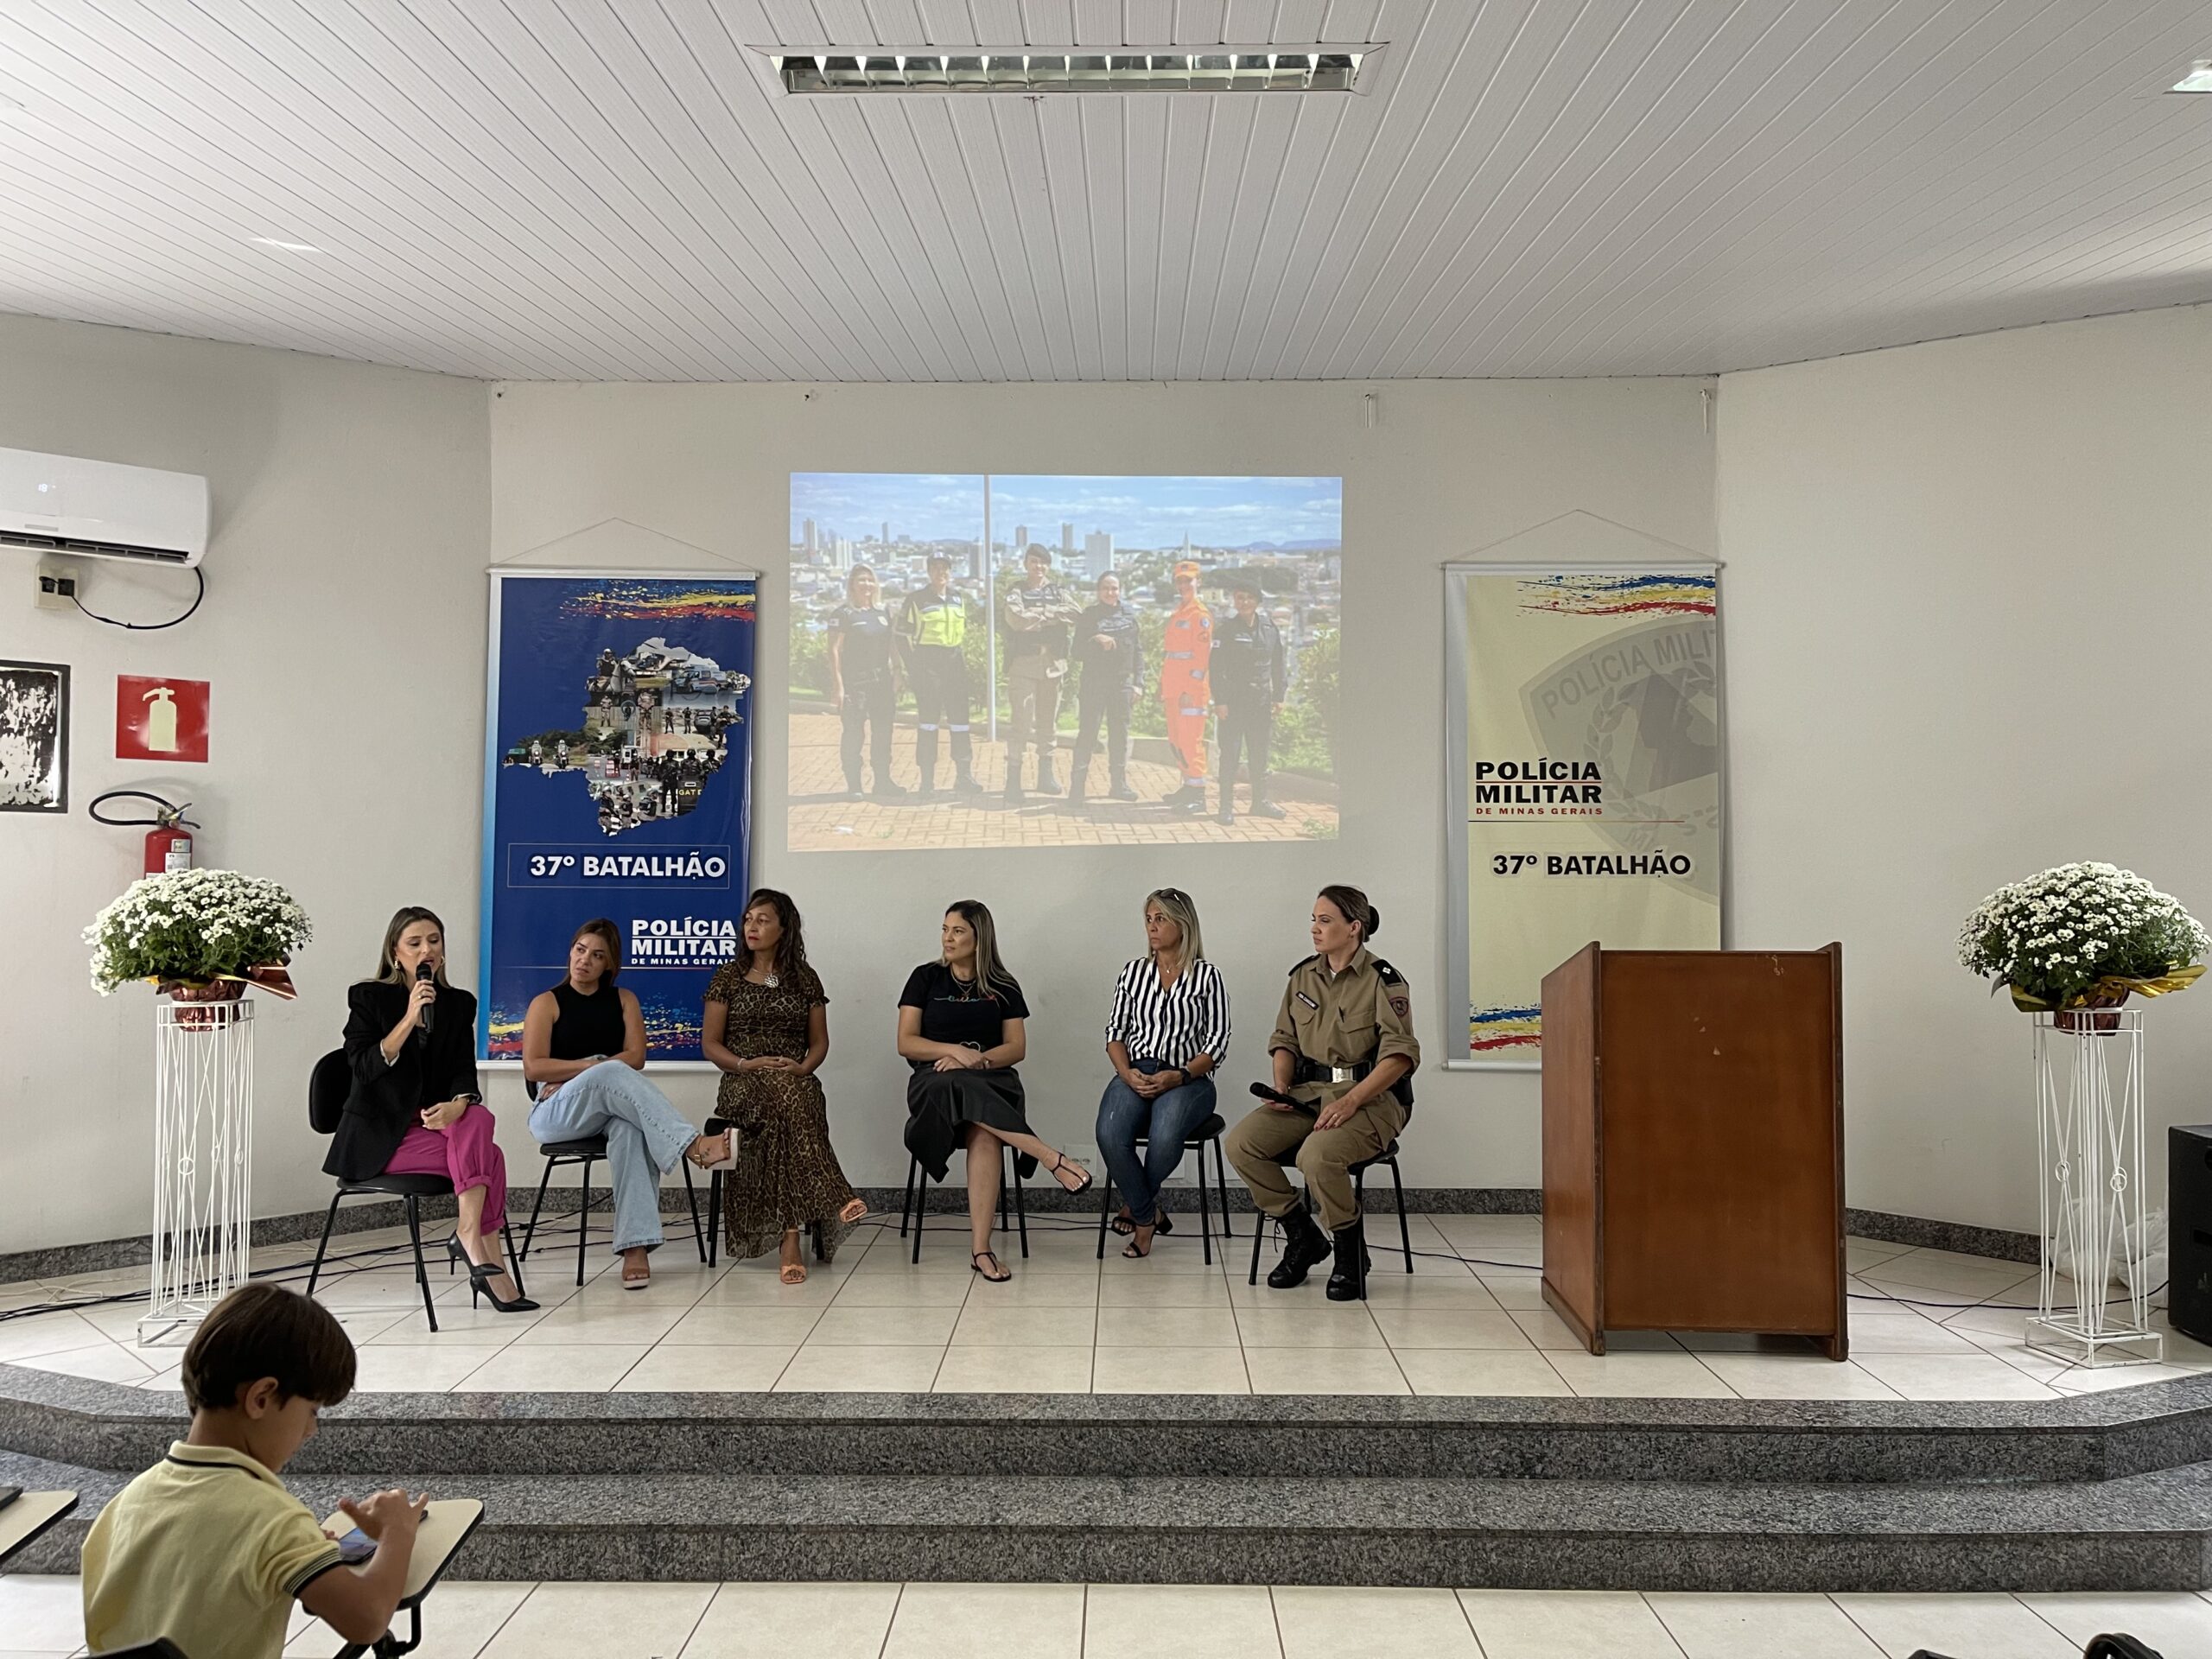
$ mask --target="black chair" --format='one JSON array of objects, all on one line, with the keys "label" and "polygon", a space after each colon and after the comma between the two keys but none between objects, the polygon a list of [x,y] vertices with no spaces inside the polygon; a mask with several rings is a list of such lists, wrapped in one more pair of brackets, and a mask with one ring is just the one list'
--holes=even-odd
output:
[{"label": "black chair", "polygon": [[[1211,1144],[1215,1163],[1215,1188],[1223,1219],[1223,1237],[1234,1237],[1227,1199],[1225,1162],[1220,1140],[1225,1129],[1224,1120],[1217,1113],[1192,1126],[1184,1141],[1185,1154],[1195,1150],[1198,1155],[1198,1185],[1202,1251],[1205,1263],[1211,1264],[1211,1218],[1208,1204],[1205,1148]],[[1109,1165],[1105,1177],[1096,1255],[1103,1259],[1113,1206],[1115,1189]],[[1134,1142],[1140,1150],[1148,1145],[1149,1135],[1139,1134]]]},{"label": "black chair", "polygon": [[[1017,1159],[1012,1147],[1000,1141],[1004,1160],[999,1204],[999,1229],[1003,1231],[1008,1229],[1007,1194],[1011,1189],[1015,1218],[1018,1224],[1020,1255],[1026,1260],[1030,1255],[1027,1228],[1026,1202]],[[918,1263],[929,1178],[917,1159],[911,1156],[902,1205],[899,1236],[906,1237],[910,1211],[913,1224],[912,1262]]]},{"label": "black chair", "polygon": [[[607,1141],[603,1134],[542,1146],[545,1165],[521,1249],[525,1260],[533,1242],[535,1230],[553,1172],[565,1164],[581,1165],[576,1282],[581,1287],[585,1277],[590,1208],[589,1173],[592,1164],[607,1158]],[[709,1248],[702,1223],[688,1155],[681,1160],[687,1199],[701,1262],[709,1265]]]},{"label": "black chair", "polygon": [[[1397,1214],[1407,1274],[1413,1274],[1413,1254],[1398,1160],[1399,1146],[1394,1139],[1382,1152],[1373,1158],[1349,1166],[1364,1217],[1363,1181],[1366,1171],[1377,1165],[1388,1165],[1393,1179]],[[1280,1223],[1262,1213],[1255,1228],[1255,1244],[1247,1284],[1255,1284],[1263,1243],[1272,1228],[1279,1228]],[[1278,1155],[1274,1161],[1286,1168],[1295,1167],[1296,1148]],[[1358,1300],[1366,1300],[1367,1268],[1363,1262],[1359,1274]],[[1301,1190],[1300,1204],[1311,1211],[1310,1194]]]},{"label": "black chair", "polygon": [[[706,1244],[706,1262],[710,1270],[717,1265],[723,1224],[723,1196],[726,1171],[719,1168],[710,1171]],[[817,1262],[828,1260],[820,1224],[812,1221],[804,1224],[804,1231],[814,1257]],[[709,1137],[727,1132],[734,1126],[717,1116],[709,1116],[702,1133]]]},{"label": "black chair", "polygon": [[[422,1288],[429,1332],[436,1333],[438,1327],[423,1253],[419,1204],[423,1197],[451,1195],[454,1191],[448,1177],[426,1174],[381,1174],[356,1180],[340,1180],[326,1217],[306,1294],[314,1296],[340,1202],[351,1195],[402,1199],[411,1240],[417,1281]],[[327,1136],[336,1129],[353,1079],[343,1049],[327,1053],[313,1068],[308,1093],[311,1128]],[[507,1263],[519,1293],[525,1294],[511,1228],[503,1223]],[[455,1269],[449,1257],[449,1277]]]}]

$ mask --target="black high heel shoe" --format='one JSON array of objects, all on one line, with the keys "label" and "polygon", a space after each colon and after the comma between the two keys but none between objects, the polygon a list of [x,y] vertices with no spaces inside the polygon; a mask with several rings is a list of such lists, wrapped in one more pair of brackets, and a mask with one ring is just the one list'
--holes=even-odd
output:
[{"label": "black high heel shoe", "polygon": [[504,1300],[490,1288],[490,1281],[505,1269],[488,1264],[471,1263],[469,1272],[472,1306],[475,1306],[480,1294],[492,1303],[495,1310],[503,1313],[538,1311],[540,1305],[534,1300],[519,1294],[512,1300]]},{"label": "black high heel shoe", "polygon": [[458,1236],[450,1236],[447,1243],[446,1250],[448,1256],[448,1274],[450,1278],[457,1267],[462,1266],[474,1267],[474,1263],[467,1255]]}]

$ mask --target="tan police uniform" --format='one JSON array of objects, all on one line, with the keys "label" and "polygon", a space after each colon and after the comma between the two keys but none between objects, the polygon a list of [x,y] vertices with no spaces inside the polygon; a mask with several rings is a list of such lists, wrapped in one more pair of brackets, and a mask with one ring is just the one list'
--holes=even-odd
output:
[{"label": "tan police uniform", "polygon": [[1421,1055],[1412,1025],[1409,988],[1394,967],[1362,947],[1341,973],[1332,973],[1322,957],[1310,957],[1290,970],[1275,1027],[1268,1040],[1268,1052],[1287,1051],[1315,1066],[1341,1073],[1335,1080],[1300,1083],[1286,1091],[1306,1105],[1294,1112],[1263,1105],[1245,1116],[1226,1136],[1225,1152],[1262,1211],[1279,1219],[1299,1208],[1296,1191],[1275,1158],[1295,1148],[1297,1166],[1319,1204],[1322,1224],[1332,1234],[1359,1218],[1349,1166],[1378,1155],[1405,1127],[1408,1109],[1388,1090],[1370,1100],[1344,1123],[1332,1129],[1316,1129],[1314,1118],[1321,1105],[1347,1092],[1357,1080],[1351,1071],[1398,1056],[1417,1067]]}]

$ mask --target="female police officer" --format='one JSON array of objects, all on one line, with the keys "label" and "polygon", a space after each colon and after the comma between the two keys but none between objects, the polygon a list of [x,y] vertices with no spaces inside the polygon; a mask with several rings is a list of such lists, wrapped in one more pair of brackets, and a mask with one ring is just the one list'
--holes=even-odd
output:
[{"label": "female police officer", "polygon": [[[1381,1154],[1403,1129],[1411,1109],[1410,1076],[1419,1063],[1408,987],[1397,971],[1365,947],[1379,926],[1379,914],[1358,889],[1338,885],[1324,887],[1313,905],[1310,929],[1316,952],[1291,969],[1269,1047],[1275,1091],[1291,1103],[1270,1102],[1246,1116],[1226,1137],[1226,1153],[1261,1211],[1281,1223],[1287,1236],[1283,1256],[1267,1281],[1274,1289],[1294,1288],[1334,1249],[1335,1263],[1325,1289],[1330,1300],[1354,1300],[1360,1294],[1366,1267],[1361,1218],[1350,1168]],[[1278,1160],[1293,1153],[1307,1187],[1318,1202],[1327,1236],[1316,1229]]]}]

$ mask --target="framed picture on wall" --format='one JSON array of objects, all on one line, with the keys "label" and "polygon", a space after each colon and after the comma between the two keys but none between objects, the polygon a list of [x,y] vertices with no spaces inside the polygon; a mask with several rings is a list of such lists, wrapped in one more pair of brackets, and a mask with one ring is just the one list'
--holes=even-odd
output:
[{"label": "framed picture on wall", "polygon": [[70,670],[67,665],[0,660],[0,810],[60,813],[67,810],[67,762]]}]

